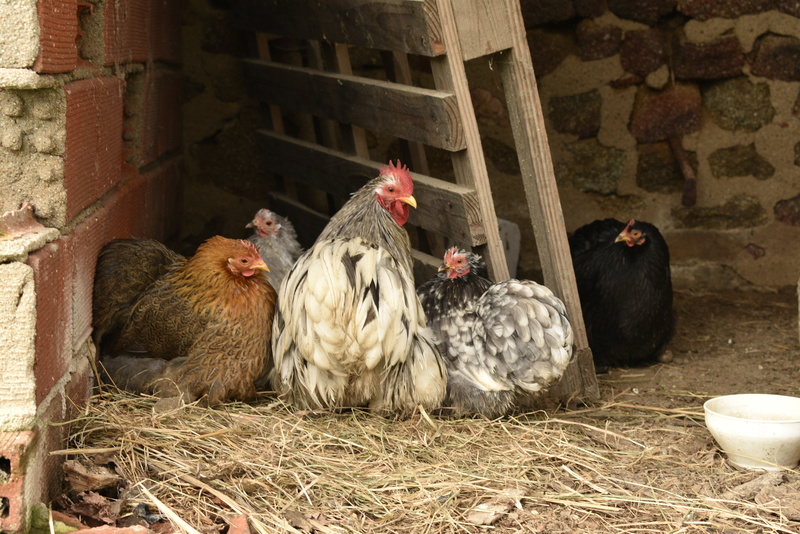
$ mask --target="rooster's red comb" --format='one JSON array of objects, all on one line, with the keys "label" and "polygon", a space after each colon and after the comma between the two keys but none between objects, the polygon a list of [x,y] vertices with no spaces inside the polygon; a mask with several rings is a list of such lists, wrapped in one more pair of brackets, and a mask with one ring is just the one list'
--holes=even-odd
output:
[{"label": "rooster's red comb", "polygon": [[388,165],[385,165],[380,168],[379,173],[382,176],[391,175],[399,179],[402,185],[410,190],[413,190],[413,182],[411,174],[407,166],[402,164],[398,158],[396,165],[390,160]]}]

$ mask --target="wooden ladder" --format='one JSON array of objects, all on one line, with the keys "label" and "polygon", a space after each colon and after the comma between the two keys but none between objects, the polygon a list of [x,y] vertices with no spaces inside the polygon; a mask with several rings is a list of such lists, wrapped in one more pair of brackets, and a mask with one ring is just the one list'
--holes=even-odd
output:
[{"label": "wooden ladder", "polygon": [[[271,171],[285,179],[288,194],[272,194],[274,209],[291,217],[301,234],[316,235],[329,218],[297,188],[311,187],[339,204],[372,177],[385,161],[375,162],[369,156],[365,130],[400,139],[414,178],[419,209],[413,210],[409,223],[460,245],[470,247],[483,255],[494,281],[509,277],[464,63],[477,57],[494,56],[493,64],[500,69],[529,210],[546,284],[564,301],[575,332],[575,361],[549,395],[563,399],[599,397],[599,391],[581,313],[564,224],[534,74],[518,0],[234,0],[238,25],[257,34],[259,58],[243,61],[251,95],[270,106],[271,128],[258,131],[259,142]],[[348,46],[381,51],[387,67],[387,81],[352,75]],[[456,184],[428,176],[425,145],[450,153]],[[269,44],[273,36],[298,39],[309,44],[304,58],[278,62]],[[429,59],[435,89],[412,86],[408,53]],[[286,135],[283,117],[287,112],[315,118],[306,128],[305,137]],[[425,280],[442,259],[414,250],[417,277]],[[430,250],[440,254],[442,244],[434,239]]]}]

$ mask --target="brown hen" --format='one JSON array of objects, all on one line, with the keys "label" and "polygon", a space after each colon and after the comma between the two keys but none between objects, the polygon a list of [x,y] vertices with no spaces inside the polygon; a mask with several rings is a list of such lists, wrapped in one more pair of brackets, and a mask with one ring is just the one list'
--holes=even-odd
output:
[{"label": "brown hen", "polygon": [[248,400],[255,396],[254,382],[266,369],[271,359],[271,325],[277,296],[265,273],[268,269],[251,242],[217,237],[205,241],[191,258],[185,259],[152,239],[126,239],[113,241],[104,246],[97,261],[93,303],[94,336],[108,377],[119,386],[135,392],[154,393],[161,397],[179,397],[185,402],[191,402],[205,396],[208,405],[216,405],[231,399]]}]

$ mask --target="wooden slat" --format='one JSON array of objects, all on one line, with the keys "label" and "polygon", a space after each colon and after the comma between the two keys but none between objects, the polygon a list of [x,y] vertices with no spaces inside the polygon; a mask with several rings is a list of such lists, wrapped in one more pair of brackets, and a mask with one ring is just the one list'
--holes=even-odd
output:
[{"label": "wooden slat", "polygon": [[514,39],[513,49],[500,55],[497,64],[501,71],[524,187],[543,272],[545,284],[564,301],[575,335],[576,362],[570,365],[559,383],[551,389],[551,395],[567,398],[577,395],[593,398],[600,397],[591,353],[585,331],[558,191],[556,184],[539,97],[518,0],[504,0],[509,14],[509,33]]},{"label": "wooden slat", "polygon": [[[264,154],[270,155],[265,163],[270,171],[290,179],[316,188],[342,198],[346,198],[370,179],[376,176],[381,164],[266,130],[259,130],[258,140]],[[418,209],[412,209],[409,223],[440,233],[463,245],[478,246],[487,241],[475,191],[469,188],[412,172],[415,185],[414,195],[418,203]]]},{"label": "wooden slat", "polygon": [[363,127],[367,129],[453,151],[461,150],[466,146],[456,99],[449,93],[338,73],[332,73],[260,60],[250,59],[243,62],[251,95],[256,99],[285,108],[309,113],[313,115]]},{"label": "wooden slat", "polygon": [[240,27],[256,32],[272,33],[300,38],[320,40],[371,48],[430,56],[444,54],[438,15],[431,0],[328,0],[322,1],[300,0],[234,0],[234,11],[237,17],[236,22]]},{"label": "wooden slat", "polygon": [[467,149],[451,155],[457,183],[475,189],[478,194],[481,217],[486,231],[487,245],[477,252],[483,256],[492,279],[498,281],[507,279],[509,275],[503,244],[501,240],[478,128],[472,103],[464,64],[461,58],[458,33],[452,14],[453,7],[450,0],[437,0],[437,5],[441,15],[443,36],[448,49],[448,54],[430,60],[436,87],[446,91],[452,91],[458,100],[459,120],[464,130]]},{"label": "wooden slat", "polygon": [[496,0],[456,0],[453,13],[458,31],[462,59],[466,61],[487,55],[510,48],[513,44],[513,36],[509,30],[508,13],[503,3]]}]

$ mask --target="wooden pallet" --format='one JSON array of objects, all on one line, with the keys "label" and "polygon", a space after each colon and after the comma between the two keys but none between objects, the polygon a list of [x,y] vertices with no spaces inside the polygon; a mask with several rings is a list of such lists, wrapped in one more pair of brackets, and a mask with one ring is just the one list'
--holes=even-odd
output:
[{"label": "wooden pallet", "polygon": [[[575,331],[576,358],[559,385],[551,390],[552,396],[595,398],[599,393],[580,308],[558,194],[535,79],[518,0],[234,0],[239,25],[258,35],[259,58],[243,62],[252,95],[270,106],[271,127],[258,132],[264,154],[279,155],[269,159],[270,170],[286,179],[287,193],[273,196],[276,211],[284,211],[298,225],[298,231],[318,232],[329,216],[313,208],[298,188],[311,187],[326,194],[335,207],[373,176],[382,162],[370,160],[365,130],[403,140],[404,160],[414,172],[415,194],[421,209],[412,210],[410,223],[450,242],[475,249],[484,256],[493,280],[509,278],[464,64],[468,60],[491,55],[501,72],[530,215],[547,285],[564,300]],[[381,51],[387,71],[387,81],[352,75],[348,46]],[[447,151],[451,157],[456,184],[428,176],[425,146]],[[273,36],[300,39],[307,43],[304,56],[277,62],[270,44]],[[435,89],[412,86],[407,54],[423,56],[430,62]],[[287,135],[283,126],[286,112],[311,120],[303,137]],[[437,266],[441,259],[415,251],[417,265]],[[433,237],[431,249],[440,252],[442,242]]]}]

